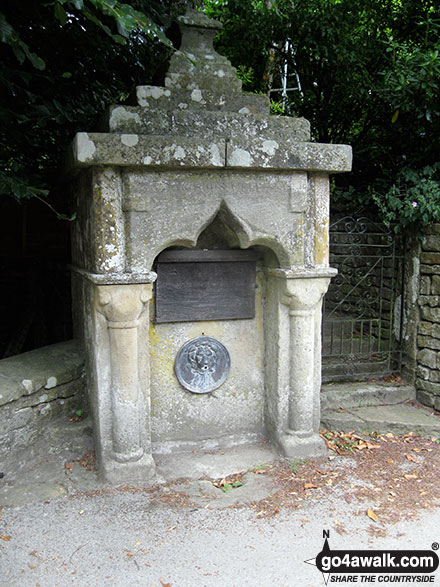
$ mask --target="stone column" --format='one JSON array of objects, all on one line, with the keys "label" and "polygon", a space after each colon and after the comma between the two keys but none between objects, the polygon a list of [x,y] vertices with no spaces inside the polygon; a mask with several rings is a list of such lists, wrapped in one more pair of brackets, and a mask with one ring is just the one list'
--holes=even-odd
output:
[{"label": "stone column", "polygon": [[286,325],[279,324],[278,332],[286,331],[286,342],[289,346],[289,353],[283,357],[280,352],[277,363],[280,372],[286,373],[287,390],[285,394],[278,390],[278,402],[280,406],[275,430],[272,423],[272,432],[282,453],[289,458],[317,457],[326,453],[325,445],[319,435],[321,346],[321,319],[322,299],[328,288],[330,278],[337,272],[329,268],[284,271],[280,270],[272,270],[272,274],[282,278],[280,290],[280,303],[288,307],[288,336],[286,330]]},{"label": "stone column", "polygon": [[96,309],[105,316],[109,331],[111,371],[111,384],[110,389],[112,413],[112,433],[113,455],[118,462],[136,461],[142,456],[143,451],[138,421],[138,405],[141,396],[138,365],[138,333],[139,319],[144,310],[145,303],[151,298],[151,285],[103,285],[97,287],[97,302]]},{"label": "stone column", "polygon": [[100,391],[96,400],[96,414],[107,414],[109,419],[108,427],[96,422],[98,430],[98,457],[100,469],[108,480],[114,482],[125,482],[150,479],[156,469],[151,453],[148,341],[146,338],[142,349],[139,343],[141,332],[146,333],[145,321],[148,321],[147,304],[152,295],[152,283],[95,284],[95,311],[106,320],[98,320],[101,340],[107,339],[107,344],[103,345],[96,357],[95,369]]}]

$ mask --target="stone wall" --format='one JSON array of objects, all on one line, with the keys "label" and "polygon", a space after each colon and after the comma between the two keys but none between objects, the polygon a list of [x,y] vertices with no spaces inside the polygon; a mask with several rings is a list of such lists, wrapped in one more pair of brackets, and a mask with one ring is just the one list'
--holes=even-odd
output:
[{"label": "stone wall", "polygon": [[420,245],[420,257],[418,289],[419,320],[417,326],[417,335],[416,374],[415,383],[418,399],[424,404],[434,408],[440,411],[440,224],[436,224],[424,229]]},{"label": "stone wall", "polygon": [[9,358],[0,361],[0,460],[4,459],[13,450],[29,447],[41,434],[48,421],[63,416],[72,416],[78,408],[84,409],[85,395],[84,360],[82,350],[76,341],[71,341],[55,344]]}]

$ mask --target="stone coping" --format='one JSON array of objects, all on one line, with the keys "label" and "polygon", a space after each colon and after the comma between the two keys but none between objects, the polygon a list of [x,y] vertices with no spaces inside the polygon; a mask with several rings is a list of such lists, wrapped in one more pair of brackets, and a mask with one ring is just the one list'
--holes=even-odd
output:
[{"label": "stone coping", "polygon": [[41,389],[48,390],[81,377],[84,365],[84,354],[80,343],[74,339],[44,347],[5,359],[0,360],[0,407],[24,396],[30,395]]},{"label": "stone coping", "polygon": [[81,132],[76,135],[71,152],[73,166],[79,167],[102,166],[181,168],[211,168],[279,170],[302,170],[333,173],[350,171],[352,160],[351,146],[343,145],[336,145],[305,142],[291,143],[281,140],[254,139],[251,144],[237,140],[206,140],[198,138],[140,135],[136,134],[102,133],[89,133]]},{"label": "stone coping", "polygon": [[100,274],[92,273],[74,266],[70,266],[71,271],[79,274],[87,279],[97,285],[118,285],[141,284],[145,284],[154,283],[157,277],[156,273],[152,271],[141,273],[110,273]]}]

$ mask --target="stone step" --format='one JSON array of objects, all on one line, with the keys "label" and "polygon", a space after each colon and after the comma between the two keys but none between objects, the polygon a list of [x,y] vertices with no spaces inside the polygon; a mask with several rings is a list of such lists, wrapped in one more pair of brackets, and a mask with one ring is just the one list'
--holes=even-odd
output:
[{"label": "stone step", "polygon": [[322,379],[325,383],[333,381],[337,381],[350,379],[353,381],[358,381],[363,378],[369,378],[375,375],[378,377],[382,376],[389,371],[388,361],[382,361],[378,360],[369,362],[355,357],[350,361],[344,361],[342,357],[338,357],[334,359],[330,358],[323,358],[322,369]]},{"label": "stone step", "polygon": [[382,433],[391,432],[396,435],[406,434],[412,432],[424,437],[440,437],[440,414],[415,402],[401,404],[352,408],[336,410],[323,410],[321,417],[321,427],[330,430],[354,431],[360,433],[369,433],[373,432]]},{"label": "stone step", "polygon": [[341,383],[323,384],[321,391],[321,406],[322,410],[337,410],[341,408],[347,408],[368,407],[373,405],[396,404],[411,400],[415,400],[415,390],[413,386],[407,385],[392,385],[387,383],[375,382],[358,382],[354,383]]},{"label": "stone step", "polygon": [[415,401],[415,391],[412,386],[383,384],[375,381],[365,383],[348,383],[323,385],[321,396],[321,428],[333,430],[355,431],[359,433],[370,432],[402,434],[412,432],[428,437],[440,437],[440,414],[422,405]]}]

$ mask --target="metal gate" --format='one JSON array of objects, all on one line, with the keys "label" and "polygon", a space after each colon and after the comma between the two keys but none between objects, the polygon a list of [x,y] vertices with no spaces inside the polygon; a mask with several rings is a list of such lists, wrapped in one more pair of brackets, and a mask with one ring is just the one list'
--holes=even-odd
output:
[{"label": "metal gate", "polygon": [[401,310],[404,292],[403,287],[402,255],[400,245],[395,235],[383,225],[364,218],[357,219],[345,217],[337,220],[330,226],[330,265],[338,269],[338,275],[332,280],[324,302],[323,325],[323,381],[354,380],[380,377],[401,371]]}]

